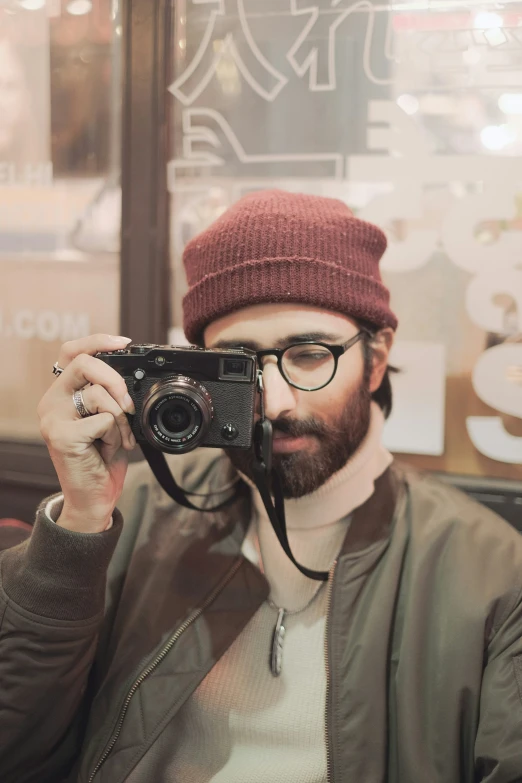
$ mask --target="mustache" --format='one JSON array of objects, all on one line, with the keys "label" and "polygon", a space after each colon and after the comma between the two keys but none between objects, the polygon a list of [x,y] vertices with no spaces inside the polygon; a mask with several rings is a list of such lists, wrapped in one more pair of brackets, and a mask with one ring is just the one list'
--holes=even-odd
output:
[{"label": "mustache", "polygon": [[323,423],[312,418],[302,421],[282,418],[272,421],[273,430],[289,436],[294,437],[316,436],[317,437],[328,435],[328,427]]}]

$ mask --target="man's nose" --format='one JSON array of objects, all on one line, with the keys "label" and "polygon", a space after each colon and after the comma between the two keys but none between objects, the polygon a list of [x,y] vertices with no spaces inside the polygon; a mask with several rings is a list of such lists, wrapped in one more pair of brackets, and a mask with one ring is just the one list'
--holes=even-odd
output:
[{"label": "man's nose", "polygon": [[264,363],[263,374],[265,415],[269,419],[273,421],[289,413],[297,407],[296,390],[288,384],[281,374],[276,363],[267,359]]}]

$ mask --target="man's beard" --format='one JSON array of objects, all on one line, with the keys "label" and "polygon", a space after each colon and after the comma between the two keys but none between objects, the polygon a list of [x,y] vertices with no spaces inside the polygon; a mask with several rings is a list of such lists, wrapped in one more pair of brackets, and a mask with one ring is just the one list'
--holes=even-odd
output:
[{"label": "man's beard", "polygon": [[[273,466],[279,476],[285,498],[298,498],[313,492],[323,485],[330,477],[344,466],[357,450],[367,433],[370,421],[371,399],[366,377],[360,386],[347,402],[337,419],[328,423],[312,418],[302,421],[287,419],[279,419],[272,422],[273,429],[292,437],[314,436],[319,445],[312,454],[302,450],[287,454],[273,454]],[[225,449],[226,453],[236,469],[253,481],[253,450]]]}]

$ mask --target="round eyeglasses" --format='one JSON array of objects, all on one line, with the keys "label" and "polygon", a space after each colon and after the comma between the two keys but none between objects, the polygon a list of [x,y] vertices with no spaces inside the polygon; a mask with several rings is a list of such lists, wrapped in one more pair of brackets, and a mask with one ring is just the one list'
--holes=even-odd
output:
[{"label": "round eyeglasses", "polygon": [[290,345],[283,349],[268,349],[255,352],[262,368],[264,357],[271,355],[276,356],[278,368],[286,382],[295,388],[305,391],[315,391],[323,388],[329,384],[336,374],[339,358],[350,348],[365,336],[372,336],[370,331],[363,329],[345,343],[340,345],[317,342],[302,342]]}]

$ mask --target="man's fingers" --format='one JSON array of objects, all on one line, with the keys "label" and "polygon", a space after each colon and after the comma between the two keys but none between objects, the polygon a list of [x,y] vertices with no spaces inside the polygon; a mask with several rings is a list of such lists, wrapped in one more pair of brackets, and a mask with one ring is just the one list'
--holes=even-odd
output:
[{"label": "man's fingers", "polygon": [[67,458],[80,456],[90,448],[95,440],[101,440],[116,450],[122,446],[121,434],[114,417],[111,413],[105,412],[96,415],[72,421],[46,421],[42,423],[41,432],[49,448],[63,457]]},{"label": "man's fingers", "polygon": [[89,384],[97,384],[105,388],[110,395],[118,404],[123,411],[130,413],[135,413],[135,408],[123,378],[116,370],[100,360],[86,354],[81,354],[72,361],[56,382],[56,389],[61,388],[66,395],[71,395],[76,391],[82,389]]},{"label": "man's fingers", "polygon": [[121,336],[114,336],[106,334],[95,334],[84,338],[64,343],[61,347],[58,359],[58,365],[64,370],[79,354],[88,354],[92,356],[98,352],[107,351],[113,351],[125,347],[132,339]]},{"label": "man's fingers", "polygon": [[[82,390],[82,395],[85,407],[91,415],[108,412],[113,416],[119,429],[123,447],[129,450],[135,447],[136,442],[126,415],[118,404],[105,388],[97,384]],[[71,410],[71,418],[78,418],[79,415],[75,409],[74,403],[71,398],[70,404]]]},{"label": "man's fingers", "polygon": [[89,438],[91,443],[97,440],[101,441],[101,445],[100,452],[103,451],[103,457],[104,461],[110,462],[115,454],[123,446],[121,433],[114,417],[111,413],[101,413],[78,421],[76,426],[81,425],[83,433]]}]

